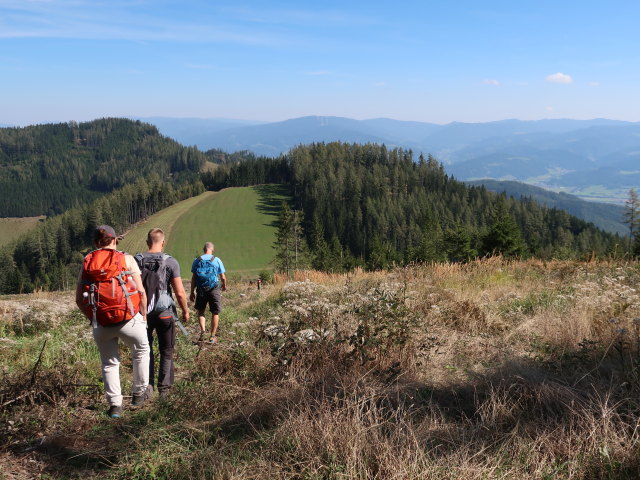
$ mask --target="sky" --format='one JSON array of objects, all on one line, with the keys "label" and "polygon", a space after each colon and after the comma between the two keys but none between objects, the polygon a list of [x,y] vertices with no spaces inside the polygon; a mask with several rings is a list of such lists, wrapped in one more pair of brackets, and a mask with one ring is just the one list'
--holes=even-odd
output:
[{"label": "sky", "polygon": [[15,125],[88,120],[104,117],[154,117],[213,118],[277,121],[308,115],[335,116],[363,119],[382,117],[442,124],[452,122],[483,122],[514,118],[526,120],[549,118],[640,120],[640,35],[637,24],[640,14],[638,0],[436,1],[323,0],[319,1],[133,0],[0,0],[0,125]]}]

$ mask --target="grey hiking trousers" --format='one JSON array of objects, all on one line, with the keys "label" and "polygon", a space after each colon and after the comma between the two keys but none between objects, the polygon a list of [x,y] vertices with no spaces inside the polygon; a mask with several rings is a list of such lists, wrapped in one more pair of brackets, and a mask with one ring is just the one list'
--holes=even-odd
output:
[{"label": "grey hiking trousers", "polygon": [[93,329],[93,336],[100,353],[104,385],[107,401],[110,406],[121,406],[123,398],[121,388],[119,371],[120,361],[118,341],[122,340],[131,350],[133,371],[133,380],[132,395],[139,395],[145,393],[149,380],[149,359],[150,349],[147,337],[147,324],[139,312],[130,320],[122,324],[106,327],[99,325]]}]

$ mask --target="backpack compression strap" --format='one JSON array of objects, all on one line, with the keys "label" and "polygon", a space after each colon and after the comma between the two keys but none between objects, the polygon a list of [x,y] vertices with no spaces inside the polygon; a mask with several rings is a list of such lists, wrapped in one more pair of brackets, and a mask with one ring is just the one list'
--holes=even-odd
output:
[{"label": "backpack compression strap", "polygon": [[131,275],[134,273],[130,271],[123,271],[113,278],[117,279],[123,291],[123,293],[126,299],[127,305],[132,316],[132,318],[135,314],[133,305],[131,299],[130,300],[131,294],[127,288],[124,278],[125,275]]}]

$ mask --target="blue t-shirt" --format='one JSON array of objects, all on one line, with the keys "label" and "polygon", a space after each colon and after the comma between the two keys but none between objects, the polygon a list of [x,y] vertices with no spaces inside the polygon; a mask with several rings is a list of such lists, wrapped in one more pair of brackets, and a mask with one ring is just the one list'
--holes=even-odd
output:
[{"label": "blue t-shirt", "polygon": [[[222,262],[219,257],[215,257],[212,262],[216,271],[216,276],[222,274],[226,271]],[[204,254],[195,259],[192,265],[191,272],[194,273],[196,272],[198,262],[201,257],[204,260],[210,260],[215,256],[211,254]]]}]

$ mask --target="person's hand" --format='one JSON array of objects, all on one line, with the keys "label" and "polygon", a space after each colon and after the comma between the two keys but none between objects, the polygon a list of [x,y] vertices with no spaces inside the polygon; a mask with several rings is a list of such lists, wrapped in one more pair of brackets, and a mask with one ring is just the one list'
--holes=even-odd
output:
[{"label": "person's hand", "polygon": [[193,302],[195,301],[195,292],[192,291],[189,298],[190,301]]},{"label": "person's hand", "polygon": [[189,319],[189,311],[187,310],[182,312],[182,321],[184,324],[188,323]]},{"label": "person's hand", "polygon": [[226,291],[227,289],[226,284],[223,284],[221,288],[223,290],[221,291]]}]

